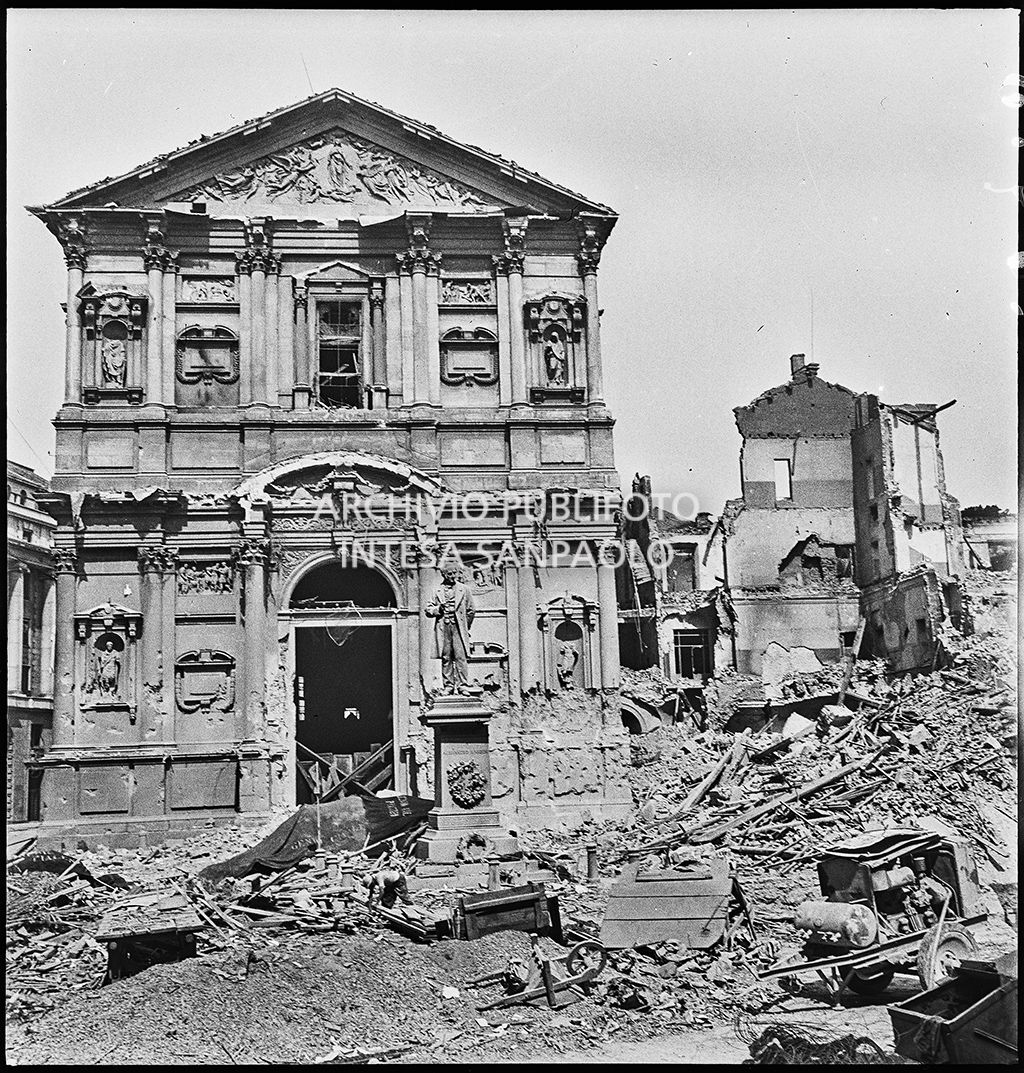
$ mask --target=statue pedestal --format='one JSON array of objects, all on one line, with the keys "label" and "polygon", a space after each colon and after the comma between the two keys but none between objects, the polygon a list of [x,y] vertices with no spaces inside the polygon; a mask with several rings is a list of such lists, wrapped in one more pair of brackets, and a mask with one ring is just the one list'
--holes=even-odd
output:
[{"label": "statue pedestal", "polygon": [[434,757],[435,806],[427,815],[428,829],[415,846],[415,856],[426,864],[452,867],[460,860],[483,860],[490,856],[518,853],[518,841],[502,827],[491,797],[488,729],[491,713],[481,702],[478,695],[439,696],[431,710],[420,717],[421,723],[434,729]]}]

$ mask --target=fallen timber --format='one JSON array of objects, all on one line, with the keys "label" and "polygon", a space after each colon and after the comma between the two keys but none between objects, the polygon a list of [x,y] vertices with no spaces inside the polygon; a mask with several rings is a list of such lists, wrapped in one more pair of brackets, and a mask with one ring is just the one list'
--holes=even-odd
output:
[{"label": "fallen timber", "polygon": [[688,829],[684,828],[660,839],[642,845],[628,851],[627,856],[634,857],[669,849],[682,843],[697,845],[714,841],[723,835],[746,825],[780,807],[794,803],[856,772],[869,767],[877,761],[889,746],[885,744],[875,752],[818,778],[787,794],[773,798],[734,818],[710,828],[698,826]]}]

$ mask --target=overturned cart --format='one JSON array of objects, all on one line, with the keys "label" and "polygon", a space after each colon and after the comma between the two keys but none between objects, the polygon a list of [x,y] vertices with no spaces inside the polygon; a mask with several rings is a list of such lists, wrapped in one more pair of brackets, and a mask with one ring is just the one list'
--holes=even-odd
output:
[{"label": "overturned cart", "polygon": [[925,990],[950,977],[960,963],[977,949],[968,927],[986,920],[986,914],[978,911],[979,893],[976,867],[963,843],[921,830],[901,829],[869,833],[827,849],[817,865],[821,897],[803,902],[796,910],[793,923],[804,939],[802,955],[757,974],[762,979],[791,977],[814,971],[826,979],[837,979],[857,993],[868,995],[884,992],[897,972],[918,975]]}]

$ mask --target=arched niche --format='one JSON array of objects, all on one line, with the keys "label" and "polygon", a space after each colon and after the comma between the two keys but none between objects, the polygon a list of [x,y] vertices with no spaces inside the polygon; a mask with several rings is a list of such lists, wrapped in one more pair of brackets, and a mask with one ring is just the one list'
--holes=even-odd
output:
[{"label": "arched niche", "polygon": [[594,689],[594,653],[597,604],[578,596],[567,594],[548,603],[540,613],[538,623],[543,638],[542,649],[544,682],[549,693],[576,688]]}]

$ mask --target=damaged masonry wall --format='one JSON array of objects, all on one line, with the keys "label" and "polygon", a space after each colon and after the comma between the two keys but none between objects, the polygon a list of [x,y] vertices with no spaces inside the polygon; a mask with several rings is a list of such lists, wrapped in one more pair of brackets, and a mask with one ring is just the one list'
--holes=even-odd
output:
[{"label": "damaged masonry wall", "polygon": [[736,613],[736,669],[743,673],[761,674],[763,654],[771,643],[810,649],[823,663],[839,658],[855,636],[860,604],[852,570],[855,537],[850,436],[853,423],[855,394],[847,388],[818,378],[818,365],[806,363],[803,354],[791,357],[791,379],[734,411],[743,442],[740,459],[743,498],[727,502],[714,536],[721,550],[724,573]]},{"label": "damaged masonry wall", "polygon": [[942,408],[932,404],[884,404],[871,394],[857,398],[856,426],[853,432],[854,494],[857,535],[857,573],[866,621],[865,653],[886,659],[894,672],[932,667],[942,659],[940,630],[947,624],[966,633],[970,630],[969,613],[959,579],[964,570],[962,529],[958,501],[947,492],[935,414]]}]

